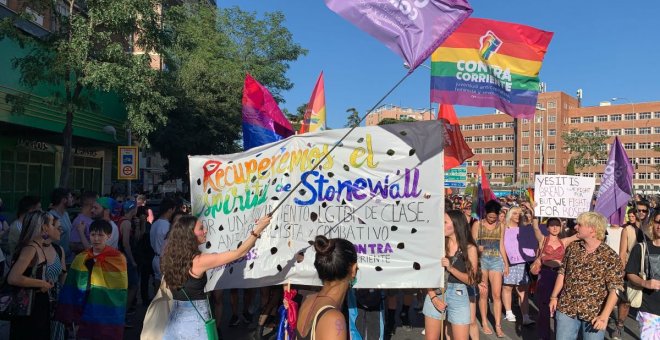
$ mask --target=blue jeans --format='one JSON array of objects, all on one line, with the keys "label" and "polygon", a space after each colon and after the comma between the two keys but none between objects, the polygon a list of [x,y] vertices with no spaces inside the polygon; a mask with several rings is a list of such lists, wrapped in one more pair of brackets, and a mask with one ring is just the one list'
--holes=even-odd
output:
[{"label": "blue jeans", "polygon": [[210,319],[210,312],[207,300],[193,300],[194,305],[205,320],[202,320],[190,301],[184,301],[174,300],[167,328],[163,337],[164,340],[203,340],[207,339],[207,335],[204,321]]},{"label": "blue jeans", "polygon": [[555,313],[556,325],[556,340],[564,340],[577,339],[578,335],[578,332],[581,332],[583,340],[603,340],[605,335],[605,331],[598,331],[594,329],[589,321],[584,321],[577,318],[572,318],[557,310]]}]

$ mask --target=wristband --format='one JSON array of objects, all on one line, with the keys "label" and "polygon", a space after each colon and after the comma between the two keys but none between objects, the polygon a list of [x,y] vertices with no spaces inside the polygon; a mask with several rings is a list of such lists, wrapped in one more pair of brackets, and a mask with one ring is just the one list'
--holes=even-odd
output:
[{"label": "wristband", "polygon": [[548,299],[552,300],[556,300],[559,298],[557,297],[552,297],[552,296]]},{"label": "wristband", "polygon": [[261,236],[260,234],[256,234],[253,229],[252,231],[251,229],[250,234],[256,238],[258,238],[258,240]]},{"label": "wristband", "polygon": [[430,299],[432,302],[433,299],[438,297],[438,295],[436,295],[430,298],[432,299]]}]

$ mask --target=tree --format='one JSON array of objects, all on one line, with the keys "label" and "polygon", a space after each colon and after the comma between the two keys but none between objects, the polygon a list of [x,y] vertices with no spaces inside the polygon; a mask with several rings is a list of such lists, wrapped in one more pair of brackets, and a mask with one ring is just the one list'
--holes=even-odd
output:
[{"label": "tree", "polygon": [[[159,0],[127,0],[97,1],[65,0],[66,13],[61,13],[51,0],[32,0],[23,2],[31,8],[41,12],[48,11],[55,20],[52,33],[43,39],[25,34],[15,25],[19,19],[31,18],[31,14],[25,10],[17,16],[3,20],[0,39],[7,37],[14,39],[28,51],[28,55],[12,60],[13,66],[20,71],[22,84],[31,87],[44,84],[54,88],[46,100],[66,116],[63,132],[63,155],[59,186],[67,188],[72,158],[73,120],[76,113],[82,110],[98,110],[94,94],[100,92],[113,92],[119,94],[126,106],[128,117],[126,128],[130,128],[133,134],[143,138],[166,120],[164,113],[172,104],[172,100],[158,91],[161,85],[158,71],[150,67],[151,60],[148,53],[140,54],[127,53],[127,48],[131,46],[147,51],[160,51],[166,40],[160,26],[160,16],[155,9],[161,4]],[[9,98],[9,102],[20,103],[18,98]]]},{"label": "tree", "polygon": [[574,160],[572,159],[570,159],[567,165],[566,174],[569,175],[575,175],[575,167]]},{"label": "tree", "polygon": [[565,149],[569,151],[572,155],[571,159],[574,167],[576,169],[592,166],[597,164],[597,160],[604,159],[607,157],[606,148],[604,143],[608,137],[604,130],[597,128],[594,130],[583,130],[573,129],[569,132],[562,133],[562,138],[565,144]]},{"label": "tree", "polygon": [[394,119],[396,118],[384,118],[377,124],[380,125],[394,124],[411,122],[416,122],[417,120],[410,118]]},{"label": "tree", "polygon": [[307,103],[303,103],[296,108],[296,112],[297,113],[293,114],[287,111],[289,110],[283,109],[283,114],[284,112],[285,116],[290,122],[294,131],[299,131],[301,127],[301,126],[304,119],[305,110],[306,112]]},{"label": "tree", "polygon": [[344,126],[344,127],[348,128],[359,125],[361,121],[361,117],[359,116],[359,112],[354,108],[352,107],[348,109],[347,108],[346,112],[351,114],[347,117],[347,122]]},{"label": "tree", "polygon": [[282,101],[280,91],[289,89],[294,85],[285,77],[290,63],[307,52],[294,42],[291,33],[283,26],[284,16],[278,12],[265,14],[263,19],[256,19],[254,13],[244,12],[237,8],[221,9],[201,3],[190,2],[184,5],[172,7],[165,18],[165,26],[172,34],[172,46],[166,51],[167,75],[168,82],[167,92],[177,99],[177,107],[168,114],[168,125],[149,136],[155,149],[168,160],[167,169],[171,178],[184,178],[188,171],[187,155],[200,154],[226,154],[240,151],[242,96],[244,78],[248,72],[263,85],[267,87],[276,99]]}]

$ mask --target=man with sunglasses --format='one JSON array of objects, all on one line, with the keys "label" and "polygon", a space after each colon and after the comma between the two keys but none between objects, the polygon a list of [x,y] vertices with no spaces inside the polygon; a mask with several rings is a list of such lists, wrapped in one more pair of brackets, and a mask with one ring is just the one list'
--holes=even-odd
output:
[{"label": "man with sunglasses", "polygon": [[[650,237],[644,241],[645,246],[638,244],[633,248],[625,270],[628,280],[638,286],[642,287],[642,302],[637,317],[639,323],[641,339],[655,339],[660,333],[660,213],[656,213],[651,221]],[[645,262],[645,268],[644,273],[641,273],[641,264],[642,258]]]}]

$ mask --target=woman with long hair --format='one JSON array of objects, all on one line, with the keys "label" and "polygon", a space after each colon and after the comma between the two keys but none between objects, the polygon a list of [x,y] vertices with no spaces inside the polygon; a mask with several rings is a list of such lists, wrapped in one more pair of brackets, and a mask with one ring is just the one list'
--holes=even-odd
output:
[{"label": "woman with long hair", "polygon": [[479,307],[481,318],[481,323],[484,334],[488,335],[493,333],[489,326],[487,315],[488,313],[488,298],[489,282],[492,293],[493,301],[493,312],[497,337],[501,338],[505,336],[501,326],[502,306],[501,293],[504,268],[504,261],[503,242],[504,230],[503,223],[500,223],[499,218],[501,207],[500,203],[494,200],[492,200],[485,204],[485,218],[474,223],[472,227],[472,235],[477,242],[479,248],[481,273],[482,282],[479,284],[481,293],[479,297]]},{"label": "woman with long hair", "polygon": [[575,236],[563,238],[562,223],[560,219],[554,217],[548,219],[546,223],[548,232],[541,243],[540,250],[540,259],[542,264],[536,289],[536,300],[539,311],[537,323],[537,334],[540,339],[551,339],[550,320],[550,311],[549,307],[550,295],[554,287],[557,276],[557,272],[562,263],[566,247],[578,238]]},{"label": "woman with long hair", "polygon": [[[193,339],[197,340],[206,338],[205,321],[211,318],[211,314],[204,288],[207,282],[206,271],[232,262],[244,257],[255,244],[263,231],[270,223],[271,217],[265,216],[258,220],[247,238],[237,249],[219,253],[201,253],[198,247],[206,242],[207,229],[195,216],[185,215],[172,225],[161,259],[160,268],[164,278],[172,293],[174,302],[164,339]],[[199,317],[198,313],[205,319]]]},{"label": "woman with long hair", "polygon": [[469,339],[469,326],[471,322],[470,307],[470,298],[468,294],[468,286],[474,286],[478,281],[478,255],[477,246],[470,232],[467,217],[459,210],[449,210],[444,217],[445,245],[446,255],[441,261],[442,266],[445,267],[447,279],[444,303],[441,299],[440,292],[433,290],[429,290],[424,303],[423,312],[425,316],[425,339],[430,340],[437,340],[443,331],[441,327],[442,313],[446,308],[447,319],[450,325],[449,330],[453,340]]},{"label": "woman with long hair", "polygon": [[[528,325],[535,322],[529,316],[529,304],[527,291],[530,283],[530,277],[528,271],[528,265],[535,260],[536,250],[542,237],[541,233],[538,226],[538,221],[534,218],[533,211],[528,203],[523,203],[524,209],[519,207],[514,207],[509,210],[506,217],[503,241],[504,261],[504,273],[502,297],[503,302],[506,312],[505,319],[511,322],[516,322],[516,317],[512,311],[512,292],[515,287],[519,299],[519,303],[523,319],[521,324]],[[525,220],[529,220],[531,224],[525,224]]]},{"label": "woman with long hair", "polygon": [[[22,229],[13,257],[13,265],[7,279],[8,283],[12,286],[35,290],[32,301],[31,314],[27,316],[13,317],[10,326],[10,339],[50,339],[51,303],[49,296],[50,291],[53,287],[53,283],[48,281],[49,273],[59,272],[56,267],[62,270],[62,260],[58,256],[57,252],[51,245],[52,239],[59,239],[59,231],[53,223],[54,219],[49,213],[41,211],[28,212],[24,217]],[[32,277],[33,269],[36,274]]]},{"label": "woman with long hair", "polygon": [[296,327],[296,336],[298,340],[308,340],[313,338],[334,339],[344,340],[348,338],[346,320],[341,311],[344,299],[349,288],[356,284],[357,266],[357,254],[354,246],[350,241],[338,238],[328,239],[324,236],[320,235],[315,237],[314,248],[316,252],[314,265],[323,284],[319,293],[308,296],[300,307],[298,321]]}]

